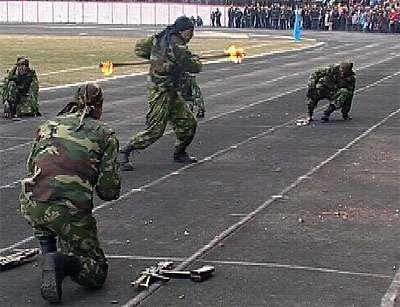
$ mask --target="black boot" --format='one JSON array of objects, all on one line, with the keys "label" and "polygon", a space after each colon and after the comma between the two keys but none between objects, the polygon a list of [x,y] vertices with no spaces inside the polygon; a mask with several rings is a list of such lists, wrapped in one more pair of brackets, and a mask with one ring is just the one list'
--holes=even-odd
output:
[{"label": "black boot", "polygon": [[336,108],[333,104],[330,104],[328,108],[324,112],[322,118],[321,116],[321,120],[325,122],[329,122],[329,118],[330,114],[334,112]]},{"label": "black boot", "polygon": [[342,113],[343,120],[350,120],[352,119],[351,115],[350,117],[348,113]]},{"label": "black boot", "polygon": [[15,102],[14,102],[10,100],[4,102],[4,114],[5,118],[7,118],[11,119],[16,117],[16,107]]},{"label": "black boot", "polygon": [[205,111],[203,110],[198,110],[196,116],[196,118],[204,118],[205,116]]},{"label": "black boot", "polygon": [[132,171],[133,169],[133,167],[129,160],[131,152],[133,151],[133,149],[130,143],[128,143],[120,149],[119,154],[120,163],[120,167],[122,171]]},{"label": "black boot", "polygon": [[57,253],[56,243],[56,239],[53,237],[40,238],[40,243],[43,255],[42,266],[42,270],[41,291],[42,297],[47,301],[56,303],[61,301],[62,291],[61,287],[63,276],[61,276],[60,272],[57,272],[55,262],[55,257]]},{"label": "black boot", "polygon": [[70,276],[74,277],[80,272],[81,266],[79,258],[74,256],[69,256],[56,252],[48,253],[43,255],[43,267],[42,276],[41,293],[43,298],[48,301],[52,303],[57,303],[61,302],[62,296],[62,282],[66,276]]},{"label": "black boot", "polygon": [[197,159],[195,157],[189,156],[185,149],[181,148],[175,148],[174,155],[173,153],[173,158],[175,162],[186,163],[193,163],[197,162]]},{"label": "black boot", "polygon": [[43,255],[42,271],[41,292],[43,298],[52,303],[57,303],[61,302],[62,294],[62,285],[63,279],[67,276],[76,276],[80,271],[81,267],[79,258],[74,256],[68,256],[57,252],[56,243],[56,239],[53,237],[40,238],[40,243]]}]

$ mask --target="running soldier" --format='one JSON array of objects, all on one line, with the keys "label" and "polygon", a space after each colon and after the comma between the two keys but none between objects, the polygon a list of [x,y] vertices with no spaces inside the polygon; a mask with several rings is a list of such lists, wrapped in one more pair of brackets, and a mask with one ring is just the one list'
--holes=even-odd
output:
[{"label": "running soldier", "polygon": [[61,302],[63,280],[67,275],[81,286],[92,287],[99,287],[105,282],[108,271],[108,263],[103,251],[100,247],[95,219],[92,215],[94,189],[102,200],[114,200],[119,198],[121,185],[121,175],[117,159],[119,143],[113,132],[99,121],[102,114],[103,97],[101,88],[96,84],[89,84],[79,87],[74,101],[69,103],[55,118],[40,125],[27,164],[29,177],[22,180],[20,198],[21,212],[33,228],[34,234],[39,241],[43,255],[41,289],[41,293],[44,299],[50,302]]},{"label": "running soldier", "polygon": [[6,118],[13,118],[21,116],[40,116],[38,100],[39,86],[38,79],[35,70],[30,68],[28,58],[18,55],[16,65],[9,70],[8,71],[3,81],[1,94],[4,106],[4,113]]},{"label": "running soldier", "polygon": [[176,162],[188,163],[197,162],[196,158],[189,156],[186,149],[192,141],[195,134],[197,123],[195,118],[188,106],[181,93],[183,78],[186,73],[200,73],[202,66],[199,57],[191,53],[186,44],[193,38],[194,26],[188,17],[183,16],[178,18],[173,25],[168,27],[156,35],[150,54],[150,65],[148,90],[149,106],[149,110],[146,116],[146,129],[135,136],[120,151],[121,170],[128,171],[134,170],[129,161],[130,153],[135,150],[141,150],[146,148],[163,136],[168,121],[171,124],[177,138],[173,158]]},{"label": "running soldier", "polygon": [[342,62],[342,63],[329,66],[329,67],[320,69],[314,72],[310,77],[308,83],[308,89],[306,101],[308,109],[307,114],[307,121],[313,121],[313,112],[319,101],[323,99],[328,99],[330,103],[328,107],[321,118],[322,121],[327,122],[329,121],[329,117],[336,109],[341,109],[343,120],[352,120],[349,114],[351,107],[355,86],[356,78],[353,69],[353,63],[349,62]]},{"label": "running soldier", "polygon": [[[188,104],[191,111],[194,113],[196,112],[196,118],[204,118],[205,114],[205,104],[203,95],[201,90],[196,80],[195,75],[190,73],[186,72],[182,78],[181,94]],[[138,42],[136,43],[134,52],[138,57],[146,59],[150,59],[151,50],[155,41],[155,34],[146,38],[138,40]]]}]

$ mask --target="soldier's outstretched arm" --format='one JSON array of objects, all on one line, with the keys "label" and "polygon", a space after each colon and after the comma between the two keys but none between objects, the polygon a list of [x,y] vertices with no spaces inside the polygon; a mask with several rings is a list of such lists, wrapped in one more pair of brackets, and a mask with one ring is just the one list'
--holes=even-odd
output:
[{"label": "soldier's outstretched arm", "polygon": [[113,200],[117,199],[120,195],[121,185],[121,174],[117,157],[119,147],[119,143],[113,132],[108,140],[106,148],[102,159],[100,164],[98,181],[96,185],[96,191],[99,197],[103,200]]}]

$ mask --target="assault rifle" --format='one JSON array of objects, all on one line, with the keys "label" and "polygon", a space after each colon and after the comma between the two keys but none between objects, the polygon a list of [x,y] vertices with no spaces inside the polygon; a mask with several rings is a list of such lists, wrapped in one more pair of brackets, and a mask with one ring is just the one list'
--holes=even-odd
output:
[{"label": "assault rifle", "polygon": [[193,281],[200,282],[205,280],[209,278],[216,269],[212,266],[207,265],[190,271],[185,271],[173,270],[173,262],[164,261],[162,262],[158,262],[156,266],[153,266],[145,269],[135,281],[131,283],[135,289],[144,288],[148,288],[152,282],[157,281],[168,281],[173,278],[189,279]]},{"label": "assault rifle", "polygon": [[30,249],[25,249],[14,253],[7,256],[0,256],[0,271],[3,271],[20,265],[30,260],[34,257],[39,254],[39,249],[37,248],[28,248]]}]

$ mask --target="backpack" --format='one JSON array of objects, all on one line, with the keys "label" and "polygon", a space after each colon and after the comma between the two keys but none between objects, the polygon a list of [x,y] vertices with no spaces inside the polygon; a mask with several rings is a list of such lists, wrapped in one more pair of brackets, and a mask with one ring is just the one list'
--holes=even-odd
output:
[{"label": "backpack", "polygon": [[136,44],[134,50],[135,55],[141,58],[150,59],[151,50],[153,46],[155,36],[153,35],[146,38],[140,39],[139,39]]}]

